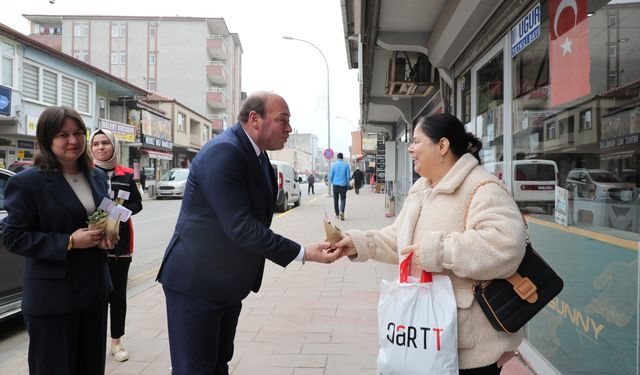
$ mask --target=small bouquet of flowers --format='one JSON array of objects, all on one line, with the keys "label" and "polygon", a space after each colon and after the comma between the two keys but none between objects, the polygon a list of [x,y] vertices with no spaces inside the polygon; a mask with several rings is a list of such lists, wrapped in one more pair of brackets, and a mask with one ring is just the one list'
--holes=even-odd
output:
[{"label": "small bouquet of flowers", "polygon": [[87,223],[89,229],[103,229],[105,232],[106,239],[115,244],[119,238],[119,232],[120,222],[126,222],[133,212],[122,205],[124,200],[128,198],[128,193],[123,191],[121,191],[126,194],[119,194],[118,198],[113,201],[105,197],[95,212],[88,216]]}]

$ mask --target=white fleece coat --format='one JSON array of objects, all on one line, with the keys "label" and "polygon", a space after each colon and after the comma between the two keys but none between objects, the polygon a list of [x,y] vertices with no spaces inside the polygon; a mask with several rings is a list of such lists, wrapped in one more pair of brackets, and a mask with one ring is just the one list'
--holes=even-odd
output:
[{"label": "white fleece coat", "polygon": [[[380,230],[359,231],[351,230],[346,232],[352,239],[357,251],[353,261],[364,261],[372,259],[382,262],[399,264],[399,251],[413,244],[414,234],[420,230],[419,256],[422,268],[427,271],[450,275],[457,305],[459,362],[460,369],[478,368],[492,364],[505,352],[515,350],[523,338],[522,331],[512,334],[499,332],[493,328],[474,299],[472,285],[477,281],[508,277],[516,271],[524,255],[525,250],[526,232],[521,214],[511,195],[497,184],[488,183],[478,189],[469,207],[466,231],[464,228],[465,203],[473,187],[486,180],[498,181],[496,177],[485,170],[471,154],[464,154],[434,188],[428,179],[420,178],[411,188],[402,210],[393,224]],[[421,226],[416,228],[419,218]]]}]

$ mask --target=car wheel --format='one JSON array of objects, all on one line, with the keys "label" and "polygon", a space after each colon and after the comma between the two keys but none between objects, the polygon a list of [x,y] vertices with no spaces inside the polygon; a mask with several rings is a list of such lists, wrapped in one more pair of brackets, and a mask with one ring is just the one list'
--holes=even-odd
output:
[{"label": "car wheel", "polygon": [[286,212],[288,209],[288,195],[286,194],[285,193],[282,204],[276,208],[281,212]]},{"label": "car wheel", "polygon": [[299,207],[301,203],[301,193],[300,193],[298,198],[297,201],[294,202],[294,207]]}]

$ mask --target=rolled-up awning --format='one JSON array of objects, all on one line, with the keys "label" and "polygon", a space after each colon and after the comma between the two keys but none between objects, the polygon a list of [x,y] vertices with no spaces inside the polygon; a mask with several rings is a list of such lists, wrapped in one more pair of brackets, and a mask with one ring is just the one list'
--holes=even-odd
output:
[{"label": "rolled-up awning", "polygon": [[149,158],[164,160],[173,160],[173,154],[171,153],[162,152],[146,149],[144,149],[141,151],[149,156]]}]

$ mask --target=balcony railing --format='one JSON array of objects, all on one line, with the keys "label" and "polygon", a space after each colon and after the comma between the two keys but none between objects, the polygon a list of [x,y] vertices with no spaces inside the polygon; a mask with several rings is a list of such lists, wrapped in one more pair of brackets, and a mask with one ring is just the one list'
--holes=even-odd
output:
[{"label": "balcony railing", "polygon": [[224,36],[220,35],[209,35],[207,38],[207,46],[208,52],[211,57],[215,59],[226,60],[228,57],[228,52],[224,38]]},{"label": "balcony railing", "polygon": [[207,92],[207,104],[213,108],[225,108],[227,104],[226,101],[226,97],[224,93],[225,92]]},{"label": "balcony railing", "polygon": [[210,81],[215,84],[226,85],[227,83],[227,75],[226,70],[224,66],[224,62],[215,60],[213,61],[209,61],[207,65],[207,75]]}]

